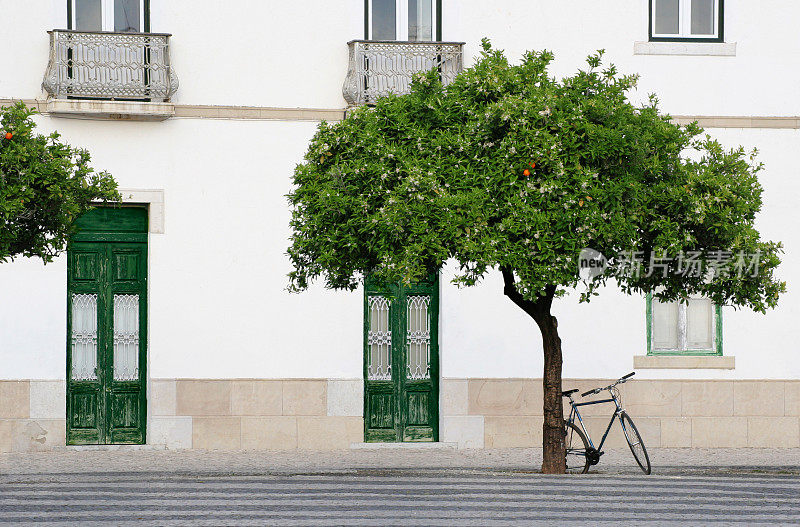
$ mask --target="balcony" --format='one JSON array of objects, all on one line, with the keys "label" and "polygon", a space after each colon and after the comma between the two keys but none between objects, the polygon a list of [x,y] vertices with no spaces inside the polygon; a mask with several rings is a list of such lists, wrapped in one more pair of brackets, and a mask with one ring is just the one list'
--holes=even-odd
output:
[{"label": "balcony", "polygon": [[[139,33],[95,32],[64,30],[48,31],[50,38],[50,56],[42,86],[53,99],[89,99],[97,101],[138,101],[158,103],[166,103],[178,88],[178,81],[170,65],[169,48],[169,34],[157,33]],[[116,105],[130,108],[131,104]]]},{"label": "balcony", "polygon": [[463,42],[418,42],[353,40],[349,42],[349,67],[343,90],[344,97],[349,105],[373,104],[378,98],[392,93],[397,94],[408,93],[414,73],[437,70],[443,83],[448,85],[463,69]]}]

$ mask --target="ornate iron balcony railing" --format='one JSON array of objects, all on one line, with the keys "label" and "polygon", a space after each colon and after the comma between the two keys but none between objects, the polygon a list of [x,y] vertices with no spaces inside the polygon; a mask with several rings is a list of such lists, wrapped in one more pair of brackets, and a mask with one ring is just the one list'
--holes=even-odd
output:
[{"label": "ornate iron balcony railing", "polygon": [[161,33],[94,32],[63,30],[53,30],[48,32],[50,36],[50,57],[42,86],[54,98],[87,98],[133,100],[167,101],[177,90],[178,80],[171,68],[168,43],[170,35]]},{"label": "ornate iron balcony railing", "polygon": [[349,42],[349,67],[343,88],[343,96],[350,105],[360,105],[373,103],[380,97],[390,93],[399,94],[407,93],[414,74],[437,69],[442,80],[446,84],[452,81],[463,69],[463,43],[453,42],[418,42],[354,40]]}]

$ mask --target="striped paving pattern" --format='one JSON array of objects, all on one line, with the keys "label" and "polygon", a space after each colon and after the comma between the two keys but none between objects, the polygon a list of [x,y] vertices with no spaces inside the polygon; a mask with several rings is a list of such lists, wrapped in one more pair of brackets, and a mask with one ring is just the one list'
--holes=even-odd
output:
[{"label": "striped paving pattern", "polygon": [[462,525],[466,526],[640,523],[687,525],[710,524],[771,525],[800,523],[800,478],[795,475],[756,475],[628,476],[624,475],[552,476],[507,471],[440,469],[424,470],[369,470],[312,474],[171,474],[154,472],[0,475],[0,524],[73,525],[403,525]]}]

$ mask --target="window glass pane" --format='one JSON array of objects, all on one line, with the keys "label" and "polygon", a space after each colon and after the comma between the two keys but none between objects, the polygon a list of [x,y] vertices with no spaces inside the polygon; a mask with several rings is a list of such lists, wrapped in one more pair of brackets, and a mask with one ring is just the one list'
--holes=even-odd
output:
[{"label": "window glass pane", "polygon": [[409,0],[408,7],[408,11],[409,41],[433,41],[432,10],[432,0]]},{"label": "window glass pane", "polygon": [[690,299],[687,308],[687,345],[689,349],[702,350],[709,350],[713,349],[713,338],[714,306],[710,299],[702,298]]},{"label": "window glass pane", "polygon": [[114,31],[127,32],[140,32],[140,0],[114,0]]},{"label": "window glass pane", "polygon": [[369,312],[369,323],[367,341],[369,351],[368,380],[391,380],[391,331],[389,325],[389,312],[390,304],[387,298],[382,296],[370,296],[368,300]]},{"label": "window glass pane", "polygon": [[97,294],[73,294],[71,310],[71,375],[73,380],[96,380],[97,348]]},{"label": "window glass pane", "polygon": [[114,354],[113,358],[114,372],[114,379],[119,381],[138,380],[139,376],[138,364],[139,352],[139,296],[134,294],[114,295]]},{"label": "window glass pane", "polygon": [[84,31],[100,31],[102,28],[101,5],[101,0],[74,0],[75,14],[75,30]]},{"label": "window glass pane", "polygon": [[679,33],[679,0],[654,0],[655,5],[654,22],[654,33],[661,35],[667,34],[670,35]]},{"label": "window glass pane", "polygon": [[652,344],[654,349],[671,350],[679,349],[678,318],[678,302],[662,303],[653,298],[652,305]]},{"label": "window glass pane", "polygon": [[714,35],[714,6],[715,0],[691,0],[691,35]]},{"label": "window glass pane", "polygon": [[371,38],[374,40],[396,40],[396,5],[395,0],[372,0],[372,33]]},{"label": "window glass pane", "polygon": [[429,312],[430,296],[409,296],[407,300],[407,345],[408,349],[407,358],[407,379],[430,379],[430,337]]}]

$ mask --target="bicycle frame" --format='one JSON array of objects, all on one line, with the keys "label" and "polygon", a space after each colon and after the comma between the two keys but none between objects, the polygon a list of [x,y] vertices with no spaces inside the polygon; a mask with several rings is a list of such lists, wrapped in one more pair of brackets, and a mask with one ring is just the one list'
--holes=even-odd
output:
[{"label": "bicycle frame", "polygon": [[[573,401],[571,396],[569,397],[571,408],[570,414],[567,422],[574,423],[576,415],[579,423],[591,447],[596,450],[600,451],[606,439],[615,420],[623,410],[616,396],[610,389],[611,398],[577,403]],[[599,445],[596,448],[585,426],[580,413],[577,407],[606,403],[613,402],[615,405],[615,410],[603,435]]]}]

